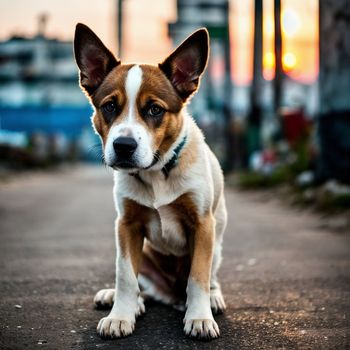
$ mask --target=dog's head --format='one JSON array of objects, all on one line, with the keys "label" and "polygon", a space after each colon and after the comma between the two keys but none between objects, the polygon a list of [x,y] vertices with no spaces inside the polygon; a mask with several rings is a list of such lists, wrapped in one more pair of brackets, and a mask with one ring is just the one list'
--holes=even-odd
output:
[{"label": "dog's head", "polygon": [[200,29],[187,38],[182,44],[161,63],[157,66],[140,64],[123,64],[108,50],[97,36],[86,25],[78,24],[76,28],[74,43],[75,58],[80,71],[80,83],[94,106],[93,124],[103,143],[105,163],[115,169],[126,169],[130,171],[138,169],[148,169],[156,163],[158,158],[167,152],[180,133],[183,122],[182,109],[189,98],[198,88],[201,75],[205,69],[207,62],[209,37],[206,29]]}]

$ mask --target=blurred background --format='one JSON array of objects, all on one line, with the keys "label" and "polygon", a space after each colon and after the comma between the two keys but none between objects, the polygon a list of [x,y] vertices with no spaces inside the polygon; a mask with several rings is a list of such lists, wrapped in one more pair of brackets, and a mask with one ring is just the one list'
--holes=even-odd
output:
[{"label": "blurred background", "polygon": [[350,202],[350,71],[350,0],[344,0],[159,0],[78,0],[68,3],[57,0],[13,0],[0,3],[0,175],[13,170],[52,166],[59,163],[81,161],[98,162],[100,158],[95,146],[100,142],[92,130],[90,119],[92,109],[78,85],[78,71],[73,59],[72,42],[76,22],[83,22],[92,28],[110,49],[125,61],[158,63],[190,33],[200,27],[207,27],[211,37],[211,57],[200,91],[192,101],[189,109],[206,135],[207,140],[219,158],[229,180],[235,173],[233,181],[243,187],[264,187],[287,183],[300,188],[300,200],[310,202],[321,196],[309,188],[322,187],[322,206],[336,203],[346,207]]}]

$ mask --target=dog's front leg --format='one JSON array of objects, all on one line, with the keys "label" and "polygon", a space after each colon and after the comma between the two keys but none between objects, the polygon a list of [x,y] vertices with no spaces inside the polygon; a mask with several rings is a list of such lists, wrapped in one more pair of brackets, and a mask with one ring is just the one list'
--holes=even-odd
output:
[{"label": "dog's front leg", "polygon": [[136,317],[144,311],[144,307],[142,303],[140,305],[139,294],[140,291],[137,279],[137,272],[142,253],[143,239],[142,229],[140,223],[127,221],[122,218],[116,221],[116,244],[117,248],[116,269],[116,284],[114,302],[112,309],[107,317],[101,319],[97,327],[97,331],[102,337],[115,338],[126,336],[133,332],[135,325]]},{"label": "dog's front leg", "polygon": [[220,333],[217,324],[214,319],[212,314],[210,300],[210,277],[213,254],[213,250],[215,238],[215,219],[210,213],[203,217],[199,218],[194,230],[191,244],[192,246],[192,257],[191,268],[187,288],[187,309],[184,320],[184,330],[186,334],[192,337],[205,338],[209,339],[218,337]]}]

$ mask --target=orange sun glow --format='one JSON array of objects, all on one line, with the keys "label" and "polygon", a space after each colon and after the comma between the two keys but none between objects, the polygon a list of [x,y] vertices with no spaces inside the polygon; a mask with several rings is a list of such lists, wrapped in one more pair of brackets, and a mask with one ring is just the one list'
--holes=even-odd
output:
[{"label": "orange sun glow", "polygon": [[[312,0],[304,1],[298,0],[282,0],[282,7],[281,19],[282,31],[282,64],[284,72],[293,79],[306,83],[312,83],[317,78],[318,72],[318,0]],[[231,35],[232,41],[232,52],[233,78],[236,84],[243,85],[249,84],[252,78],[253,41],[254,9],[254,0],[248,0],[244,2],[237,0],[232,0],[231,5],[232,31]],[[270,80],[274,78],[275,61],[274,52],[274,21],[273,0],[265,0],[263,11],[263,75],[266,80]]]}]

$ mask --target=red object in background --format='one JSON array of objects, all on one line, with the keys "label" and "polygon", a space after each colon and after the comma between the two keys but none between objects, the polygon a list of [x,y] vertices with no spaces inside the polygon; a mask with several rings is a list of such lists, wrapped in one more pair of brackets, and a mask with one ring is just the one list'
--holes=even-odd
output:
[{"label": "red object in background", "polygon": [[273,164],[277,161],[277,157],[275,151],[272,149],[266,149],[265,151],[264,149],[262,156],[263,164]]},{"label": "red object in background", "polygon": [[291,146],[295,145],[297,142],[307,134],[310,126],[310,122],[306,118],[303,109],[286,109],[282,111],[282,122],[283,132],[285,137]]}]

